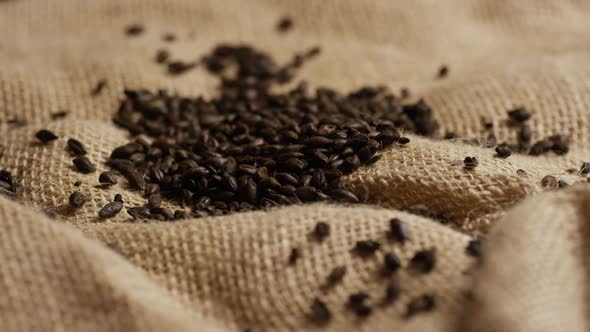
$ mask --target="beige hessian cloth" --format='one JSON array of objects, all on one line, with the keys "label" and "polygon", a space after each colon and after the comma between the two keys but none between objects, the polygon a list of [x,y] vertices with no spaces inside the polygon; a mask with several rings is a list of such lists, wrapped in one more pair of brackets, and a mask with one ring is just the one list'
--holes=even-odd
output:
[{"label": "beige hessian cloth", "polygon": [[[252,325],[271,331],[312,331],[306,316],[313,297],[320,295],[335,312],[327,331],[584,331],[590,329],[590,186],[587,182],[555,193],[541,193],[540,179],[549,173],[572,184],[585,178],[565,172],[590,159],[590,1],[428,0],[397,1],[319,0],[296,1],[144,0],[56,1],[0,0],[0,143],[6,147],[0,166],[13,172],[25,188],[18,202],[0,198],[0,331],[238,331]],[[387,151],[382,160],[347,179],[347,185],[372,205],[350,207],[318,204],[172,223],[131,223],[125,211],[108,222],[97,222],[97,209],[120,191],[129,207],[144,203],[142,196],[119,185],[108,190],[96,188],[98,173],[84,176],[71,169],[71,158],[64,149],[67,137],[82,139],[101,172],[111,149],[127,140],[127,135],[109,121],[125,88],[168,88],[179,93],[213,95],[216,82],[200,68],[172,79],[153,60],[156,50],[165,45],[176,59],[197,59],[220,41],[253,43],[284,61],[296,51],[319,44],[323,53],[300,73],[314,85],[330,85],[345,91],[366,84],[385,84],[395,90],[405,85],[432,105],[443,128],[471,138],[481,136],[481,116],[493,121],[498,141],[515,141],[515,131],[505,127],[506,109],[525,104],[532,112],[533,139],[563,132],[572,134],[572,151],[565,156],[495,158],[492,149],[414,137],[409,145]],[[373,316],[359,322],[343,305],[351,292],[368,291],[371,303],[378,303],[387,284],[376,275],[384,251],[397,252],[405,266],[416,249],[435,247],[439,257],[434,273],[417,277],[404,269],[397,275],[404,290],[398,302],[387,308],[376,306]],[[358,239],[384,239],[389,219],[395,216],[409,223],[414,239],[404,247],[387,243],[374,259],[360,260],[349,252]],[[65,204],[78,179],[84,184],[78,189],[92,198],[81,210],[58,221],[47,219],[39,210]],[[437,310],[407,320],[402,317],[409,299],[426,292],[436,294]],[[398,211],[419,202],[448,215],[451,227]],[[343,283],[324,295],[319,288],[331,269],[339,264],[349,268]],[[487,238],[481,265],[463,251],[472,234],[484,234]],[[321,245],[308,240],[308,234],[317,221],[330,221],[333,234]],[[45,146],[32,144],[35,131],[45,127],[55,131],[61,139]],[[281,15],[290,14],[296,23],[292,33],[277,35],[273,26]],[[123,35],[125,25],[135,22],[144,23],[147,32],[133,40]],[[478,156],[481,165],[473,172],[464,172],[459,162],[466,156]],[[303,256],[296,266],[288,267],[286,260],[292,247],[300,247]],[[101,96],[90,97],[93,86],[104,77],[109,83]],[[451,67],[448,79],[433,79],[441,62]],[[50,113],[65,109],[72,111],[68,120],[51,121]],[[9,129],[5,121],[16,118],[29,122],[25,128]],[[169,31],[178,35],[178,41],[167,45],[160,37]],[[518,176],[516,170],[525,169],[527,176]]]}]

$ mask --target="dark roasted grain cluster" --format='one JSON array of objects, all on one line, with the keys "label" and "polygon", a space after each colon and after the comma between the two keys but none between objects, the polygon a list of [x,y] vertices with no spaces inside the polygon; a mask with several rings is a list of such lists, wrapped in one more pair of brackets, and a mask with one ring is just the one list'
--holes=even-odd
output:
[{"label": "dark roasted grain cluster", "polygon": [[[150,189],[193,209],[192,216],[220,215],[231,212],[325,200],[355,202],[360,200],[340,185],[342,176],[353,172],[362,165],[372,164],[380,158],[379,151],[385,148],[408,143],[409,139],[401,136],[400,130],[431,136],[439,128],[428,105],[422,100],[414,104],[404,104],[384,87],[365,87],[348,94],[342,94],[327,88],[319,88],[312,94],[307,93],[305,81],[284,94],[270,91],[276,86],[290,82],[298,68],[320,52],[318,47],[296,55],[286,65],[280,66],[267,54],[249,47],[224,45],[216,48],[203,59],[204,66],[221,80],[220,96],[213,99],[173,96],[162,90],[155,93],[127,90],[114,121],[140,138],[113,150],[108,164],[126,177],[131,188],[141,190]],[[131,214],[138,218],[149,218],[149,213],[144,210]]]}]

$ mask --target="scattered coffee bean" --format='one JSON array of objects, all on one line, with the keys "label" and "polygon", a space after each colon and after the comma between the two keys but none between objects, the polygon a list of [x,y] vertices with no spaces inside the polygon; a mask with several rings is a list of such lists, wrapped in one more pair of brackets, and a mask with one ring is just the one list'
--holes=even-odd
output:
[{"label": "scattered coffee bean", "polygon": [[69,114],[69,112],[67,111],[58,111],[60,112],[55,112],[50,115],[51,119],[54,120],[58,120],[66,118]]},{"label": "scattered coffee bean", "polygon": [[118,180],[116,175],[115,174],[115,173],[109,171],[105,171],[99,175],[99,182],[104,185],[114,185],[118,183]]},{"label": "scattered coffee bean", "polygon": [[407,306],[406,318],[409,318],[417,314],[425,312],[431,311],[435,308],[436,304],[435,299],[433,295],[424,294],[418,297],[411,299]]},{"label": "scattered coffee bean", "polygon": [[507,146],[505,145],[501,145],[497,147],[496,147],[495,151],[496,151],[498,157],[501,158],[505,158],[509,157],[512,153],[511,149]]},{"label": "scattered coffee bean", "polygon": [[423,273],[427,273],[431,272],[434,268],[436,264],[436,257],[434,248],[427,250],[421,250],[415,253],[414,257],[410,261],[410,267],[415,270]]},{"label": "scattered coffee bean", "polygon": [[187,63],[180,61],[174,61],[169,63],[167,68],[170,75],[178,75],[182,74],[195,67],[196,67],[196,63]]},{"label": "scattered coffee bean", "polygon": [[51,141],[55,140],[59,137],[49,130],[43,129],[39,131],[38,131],[35,136],[37,139],[43,143],[47,143]]},{"label": "scattered coffee bean", "polygon": [[141,190],[141,191],[145,190],[146,184],[144,177],[144,175],[137,171],[132,171],[126,174],[126,178],[131,189]]},{"label": "scattered coffee bean", "polygon": [[439,78],[444,78],[448,75],[449,71],[449,68],[445,65],[441,65],[441,66],[438,71],[437,76]]},{"label": "scattered coffee bean", "polygon": [[97,96],[103,91],[107,84],[107,81],[103,79],[98,81],[95,87],[91,92],[92,97],[93,96]]},{"label": "scattered coffee bean", "polygon": [[168,51],[164,49],[161,49],[156,52],[156,56],[155,59],[156,63],[161,64],[165,63],[170,57],[170,55]]},{"label": "scattered coffee bean", "polygon": [[369,296],[366,292],[360,292],[358,293],[354,293],[349,296],[348,307],[356,313],[360,317],[367,317],[372,313],[372,309],[365,303]]},{"label": "scattered coffee bean", "polygon": [[399,144],[404,145],[409,143],[410,141],[411,140],[407,137],[400,137],[397,142]]},{"label": "scattered coffee bean", "polygon": [[83,206],[86,202],[86,198],[82,193],[78,192],[73,192],[69,197],[69,202],[71,206],[75,208],[79,208]]},{"label": "scattered coffee bean", "polygon": [[476,157],[465,157],[464,162],[464,168],[467,170],[471,170],[476,169],[474,168],[478,166],[478,161]]},{"label": "scattered coffee bean", "polygon": [[107,204],[99,211],[99,217],[104,219],[113,217],[120,212],[123,206],[123,202],[119,201],[115,201]]},{"label": "scattered coffee bean", "polygon": [[300,250],[297,248],[292,248],[290,253],[289,256],[288,261],[290,265],[294,265],[300,257],[301,255]]},{"label": "scattered coffee bean", "polygon": [[52,219],[54,219],[58,218],[59,214],[59,212],[57,208],[53,207],[47,207],[49,208],[45,208],[42,210],[44,214],[48,217]]},{"label": "scattered coffee bean", "polygon": [[541,181],[541,186],[546,190],[556,190],[558,187],[558,181],[554,176],[548,175],[547,174]]},{"label": "scattered coffee bean", "polygon": [[381,246],[379,242],[372,240],[364,240],[362,241],[357,241],[354,250],[359,256],[363,257],[367,257],[373,255],[380,247]]},{"label": "scattered coffee bean", "polygon": [[390,220],[390,227],[389,234],[390,238],[398,242],[404,243],[405,241],[409,240],[410,236],[410,233],[407,224],[403,222],[399,219],[398,218],[394,218]]},{"label": "scattered coffee bean", "polygon": [[384,256],[384,267],[383,269],[384,275],[388,276],[392,274],[398,270],[401,266],[401,262],[398,256],[393,253],[386,253]]},{"label": "scattered coffee bean", "polygon": [[529,112],[523,107],[519,107],[514,109],[507,112],[510,119],[516,122],[521,123],[527,121],[532,116],[530,112]]},{"label": "scattered coffee bean", "polygon": [[81,186],[82,182],[78,180],[79,181],[75,181],[74,184],[74,186],[78,187]]},{"label": "scattered coffee bean", "polygon": [[526,173],[527,172],[521,169],[519,169],[516,171],[517,175],[518,175],[522,177],[528,177],[528,174]]},{"label": "scattered coffee bean", "polygon": [[383,303],[388,305],[393,303],[398,299],[401,292],[401,288],[398,281],[394,281],[388,285],[385,291],[385,295],[383,301]]},{"label": "scattered coffee bean", "polygon": [[328,223],[324,222],[318,222],[315,227],[313,233],[314,237],[319,241],[323,241],[324,239],[330,235],[330,226]]},{"label": "scattered coffee bean", "polygon": [[466,253],[471,256],[476,257],[480,257],[481,255],[481,244],[480,240],[476,239],[470,241],[469,242],[466,248]]},{"label": "scattered coffee bean", "polygon": [[311,308],[311,313],[310,317],[313,322],[319,325],[324,325],[328,323],[332,318],[332,313],[324,302],[317,298],[316,297],[313,301]]},{"label": "scattered coffee bean", "polygon": [[87,157],[77,157],[73,159],[73,163],[79,172],[87,174],[92,173],[96,171],[96,168]]},{"label": "scattered coffee bean", "polygon": [[293,26],[293,22],[291,18],[286,16],[282,18],[281,18],[278,23],[277,26],[277,30],[280,32],[285,32],[289,31],[292,27]]},{"label": "scattered coffee bean", "polygon": [[127,213],[132,217],[135,219],[149,219],[150,217],[150,212],[148,208],[146,207],[133,207],[131,208],[127,208]]},{"label": "scattered coffee bean", "polygon": [[172,33],[167,33],[162,36],[162,40],[166,42],[174,42],[176,40],[176,36]]},{"label": "scattered coffee bean", "polygon": [[22,188],[17,184],[12,175],[9,171],[4,170],[0,170],[0,193],[1,193],[8,196],[16,196],[14,195],[19,194]]},{"label": "scattered coffee bean", "polygon": [[136,36],[140,35],[144,32],[144,28],[141,24],[133,23],[135,24],[130,24],[130,25],[126,27],[125,33],[129,36]]},{"label": "scattered coffee bean", "polygon": [[87,152],[84,145],[79,141],[75,139],[71,138],[66,142],[71,153],[76,156],[82,156],[86,154]]},{"label": "scattered coffee bean", "polygon": [[328,276],[326,280],[325,287],[329,288],[334,286],[342,281],[345,276],[347,272],[347,270],[345,266],[338,266],[333,269]]},{"label": "scattered coffee bean", "polygon": [[148,197],[148,204],[150,208],[159,208],[161,205],[161,198],[160,194],[156,194],[153,194]]},{"label": "scattered coffee bean", "polygon": [[123,201],[124,203],[123,198],[121,194],[116,194],[114,198],[114,201],[123,203]]}]

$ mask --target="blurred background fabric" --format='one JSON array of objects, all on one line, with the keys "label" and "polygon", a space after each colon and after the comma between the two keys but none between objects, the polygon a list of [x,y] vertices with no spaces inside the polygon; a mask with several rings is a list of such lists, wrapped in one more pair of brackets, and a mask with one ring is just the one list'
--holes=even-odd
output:
[{"label": "blurred background fabric", "polygon": [[[0,168],[11,171],[25,190],[16,201],[0,197],[0,331],[241,331],[250,326],[272,331],[555,331],[587,331],[590,327],[590,262],[586,254],[590,248],[590,183],[578,174],[566,171],[590,160],[590,1],[427,0],[399,1],[154,0],[46,1],[0,0],[0,143],[5,149]],[[457,141],[432,140],[412,135],[408,146],[387,150],[380,161],[347,177],[345,183],[367,204],[345,207],[321,203],[170,223],[162,222],[133,223],[125,212],[105,222],[97,220],[97,210],[121,192],[128,207],[143,204],[142,194],[118,185],[107,190],[96,187],[98,173],[84,175],[71,170],[71,158],[64,149],[67,138],[82,138],[101,173],[112,148],[127,142],[129,135],[111,122],[126,88],[166,89],[185,96],[215,96],[217,81],[200,67],[179,76],[170,76],[154,60],[157,49],[168,48],[174,60],[195,61],[220,43],[249,43],[286,62],[293,53],[318,45],[322,54],[304,67],[298,76],[314,87],[329,86],[345,92],[366,85],[384,85],[395,91],[407,86],[415,99],[423,97],[433,108],[442,132],[455,132],[459,137],[482,138],[482,118],[495,124],[493,132],[499,142],[516,140],[516,132],[505,125],[507,109],[525,105],[534,115],[530,121],[534,140],[563,132],[571,137],[570,152],[564,156],[548,155],[536,157],[516,154],[505,160],[496,158],[493,149]],[[364,290],[376,304],[386,284],[374,276],[383,256],[361,261],[349,253],[357,240],[382,239],[393,216],[408,222],[413,238],[406,246],[387,244],[387,249],[401,256],[404,267],[417,249],[435,248],[439,257],[435,271],[423,277],[400,270],[401,295],[394,305],[376,309],[371,317],[360,321],[343,305],[351,293]],[[40,210],[65,204],[73,190],[80,190],[91,199],[81,210],[52,221]],[[407,301],[425,292],[436,294],[436,311],[405,319]],[[333,322],[318,328],[306,319],[315,296],[323,297],[334,313]],[[325,294],[320,287],[331,270],[340,264],[349,269],[343,284]],[[448,225],[401,211],[420,203],[448,217]],[[308,235],[318,221],[330,222],[333,234],[321,244],[308,241]],[[539,181],[548,174],[576,185],[557,192],[545,193]],[[474,236],[485,238],[483,258],[480,262],[464,253],[468,242]],[[51,128],[61,139],[44,147],[32,144],[36,130]],[[292,17],[294,28],[286,34],[276,33],[275,23],[285,15]],[[464,172],[461,163],[465,156],[477,156],[481,163],[474,172]],[[124,34],[126,26],[140,22],[146,31],[133,39]],[[303,256],[294,267],[286,264],[291,248],[300,247]],[[108,82],[101,95],[91,96],[91,90],[103,78]],[[435,79],[441,63],[451,69],[447,78]],[[50,114],[68,109],[68,118],[54,121]],[[171,44],[161,40],[165,33],[174,33],[178,39]],[[26,125],[15,129],[8,120],[26,121]],[[72,184],[79,179],[84,184],[78,189]]]}]

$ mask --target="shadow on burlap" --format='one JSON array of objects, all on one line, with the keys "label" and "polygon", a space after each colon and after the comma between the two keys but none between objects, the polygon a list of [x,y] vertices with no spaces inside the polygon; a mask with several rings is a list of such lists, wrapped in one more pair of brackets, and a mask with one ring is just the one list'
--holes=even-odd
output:
[{"label": "shadow on burlap", "polygon": [[[96,2],[16,0],[0,3],[0,132],[0,143],[6,147],[0,168],[12,171],[25,189],[17,203],[0,198],[0,326],[3,331],[57,330],[111,331],[188,330],[234,331],[257,325],[271,331],[314,330],[306,318],[312,298],[321,296],[335,313],[331,325],[317,330],[416,331],[549,331],[564,327],[569,331],[586,331],[589,317],[587,242],[590,190],[585,178],[565,172],[590,160],[590,74],[587,48],[590,8],[584,1],[541,2],[471,1],[430,2],[354,1],[251,1],[246,7],[241,1],[104,1]],[[571,134],[571,152],[564,156],[531,157],[516,154],[505,160],[496,158],[493,149],[450,141],[436,141],[414,136],[409,145],[384,151],[382,160],[348,177],[344,183],[368,204],[359,206],[309,205],[173,223],[133,223],[124,211],[106,223],[97,221],[97,210],[121,192],[127,207],[141,205],[146,199],[121,183],[109,189],[98,188],[97,177],[112,149],[128,140],[127,134],[110,123],[124,88],[167,88],[176,93],[213,96],[216,82],[201,69],[171,79],[152,61],[158,47],[167,46],[176,59],[196,59],[221,41],[250,41],[284,61],[294,52],[319,43],[323,55],[303,69],[301,75],[314,86],[329,85],[345,91],[367,84],[384,84],[394,89],[406,86],[431,104],[444,131],[467,137],[483,137],[481,118],[491,121],[498,141],[515,142],[517,132],[505,125],[506,109],[524,104],[535,114],[530,122],[536,139],[559,133]],[[388,281],[379,277],[378,269],[385,252],[396,252],[405,267],[415,250],[434,247],[439,255],[435,272],[419,277],[405,269],[397,276],[403,289],[399,301],[388,307],[377,306],[369,319],[360,321],[343,306],[351,292],[368,291],[372,305],[378,303]],[[71,137],[83,140],[99,172],[86,176],[74,171],[64,143]],[[46,207],[64,207],[72,190],[80,190],[91,199],[83,208],[54,222],[37,212]],[[408,320],[403,317],[410,298],[424,293],[436,294],[437,310]],[[409,223],[413,239],[403,247],[384,240],[389,218],[398,217]],[[356,240],[381,239],[385,246],[373,259],[361,260],[350,253]],[[447,226],[400,211],[420,203],[450,219]],[[541,193],[540,179],[550,174],[579,186],[556,193]],[[328,273],[339,264],[349,268],[343,284],[324,294],[320,288]],[[487,237],[482,265],[464,253],[472,234]],[[322,244],[310,241],[308,234],[318,220],[332,223],[332,235]],[[295,29],[284,37],[272,31],[277,18],[287,12],[295,18]],[[43,127],[55,131],[61,139],[44,146],[33,144],[34,133]],[[123,35],[124,26],[134,21],[145,23],[147,33],[132,40]],[[435,81],[434,72],[443,61],[451,66],[450,78]],[[477,156],[481,165],[467,173],[460,164],[465,156]],[[94,84],[105,77],[109,84],[100,96],[89,96]],[[294,267],[286,264],[292,247],[302,250],[302,258]],[[68,120],[50,121],[50,113],[65,109],[71,111]],[[166,32],[176,32],[179,41],[165,45],[159,38]],[[5,120],[17,118],[28,122],[24,128],[9,128]]]}]

